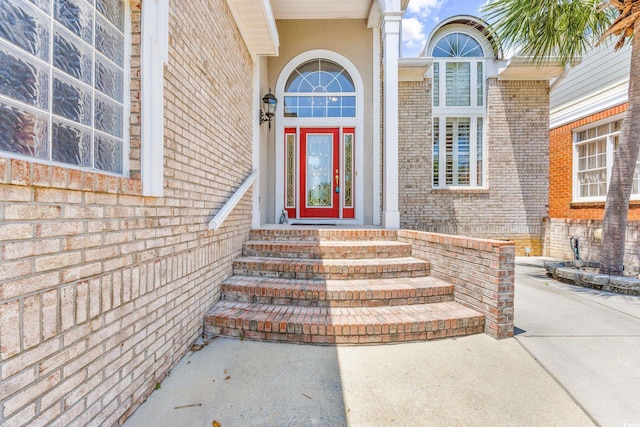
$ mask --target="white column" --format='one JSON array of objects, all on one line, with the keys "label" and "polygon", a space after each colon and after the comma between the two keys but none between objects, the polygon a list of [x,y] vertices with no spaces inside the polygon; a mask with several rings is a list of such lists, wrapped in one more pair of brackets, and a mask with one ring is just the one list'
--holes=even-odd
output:
[{"label": "white column", "polygon": [[[253,132],[252,159],[253,171],[260,170],[260,122],[259,113],[261,106],[260,84],[261,74],[261,61],[258,57],[253,63],[253,97],[254,101],[253,110]],[[260,172],[253,186],[252,191],[252,228],[259,228],[261,224],[260,201]]]},{"label": "white column", "polygon": [[384,74],[383,78],[384,90],[384,152],[383,175],[383,201],[382,224],[385,229],[400,229],[400,217],[398,207],[398,67],[400,35],[400,26],[403,13],[396,11],[383,12],[382,28],[383,44],[383,58]]}]

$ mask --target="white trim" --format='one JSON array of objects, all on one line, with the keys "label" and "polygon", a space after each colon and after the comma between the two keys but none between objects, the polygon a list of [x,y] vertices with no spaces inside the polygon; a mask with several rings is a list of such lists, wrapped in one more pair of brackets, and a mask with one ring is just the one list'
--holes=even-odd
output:
[{"label": "white trim", "polygon": [[[253,110],[252,132],[253,130],[252,141],[252,166],[254,171],[259,171],[260,167],[260,118],[257,112],[260,111],[261,105],[260,84],[261,74],[260,59],[253,62]],[[261,224],[260,199],[260,178],[258,173],[253,186],[252,201],[252,228],[259,228]]]},{"label": "white trim", "polygon": [[163,159],[164,149],[164,116],[163,107],[164,97],[163,93],[164,79],[163,73],[164,67],[168,60],[168,0],[145,0],[142,10],[142,21],[141,26],[142,38],[141,67],[141,175],[144,196],[163,197],[164,177]]},{"label": "white trim", "polygon": [[373,118],[372,123],[373,153],[373,166],[372,171],[373,183],[373,193],[372,197],[373,203],[373,225],[381,225],[381,200],[380,196],[381,192],[381,127],[381,81],[380,77],[381,69],[381,48],[380,37],[381,33],[379,27],[375,27],[373,30],[373,84],[372,92],[373,96]]},{"label": "white trim", "polygon": [[[305,127],[328,128],[351,127],[355,128],[355,140],[356,148],[355,171],[356,175],[354,192],[355,200],[355,222],[361,225],[364,221],[364,206],[363,191],[364,181],[363,172],[364,162],[363,158],[364,132],[364,86],[359,71],[349,59],[335,52],[322,49],[318,49],[301,53],[289,61],[281,71],[277,80],[275,97],[283,102],[285,85],[289,76],[298,66],[307,61],[315,59],[324,59],[332,61],[344,67],[353,80],[356,90],[356,117],[352,118],[284,118],[284,108],[279,108],[276,112],[276,121],[275,130],[276,134],[275,185],[275,218],[279,218],[282,211],[285,207],[284,180],[284,129],[298,127],[297,140],[299,141],[299,128]],[[299,210],[300,201],[296,201]]]},{"label": "white trim", "polygon": [[235,21],[246,47],[254,62],[258,60],[258,56],[263,55],[272,55],[277,56],[279,52],[279,36],[270,0],[225,0]]}]

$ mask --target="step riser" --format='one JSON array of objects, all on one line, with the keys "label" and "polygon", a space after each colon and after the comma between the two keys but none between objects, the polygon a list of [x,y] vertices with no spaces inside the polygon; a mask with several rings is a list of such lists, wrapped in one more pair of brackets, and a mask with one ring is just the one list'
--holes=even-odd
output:
[{"label": "step riser", "polygon": [[[218,326],[205,325],[205,333],[253,340],[298,343],[331,344],[377,344],[422,341],[474,334],[484,332],[484,322],[482,318],[472,319],[455,319],[443,321],[391,324],[330,326],[302,324],[271,324],[267,322],[247,321],[246,327]],[[224,323],[224,319],[219,319],[218,323]],[[235,324],[235,319],[228,323]]]},{"label": "step riser", "polygon": [[425,304],[454,301],[453,295],[442,295],[404,298],[400,297],[396,298],[380,299],[360,299],[356,298],[336,299],[320,299],[311,297],[303,299],[297,298],[287,298],[267,296],[261,296],[239,293],[228,293],[226,292],[222,294],[222,300],[227,301],[282,305],[293,305],[307,307],[376,307],[400,305],[406,305]]},{"label": "step riser", "polygon": [[234,274],[258,277],[290,279],[309,279],[332,280],[351,280],[374,279],[408,278],[415,277],[423,277],[428,275],[428,269],[424,268],[411,271],[395,271],[377,272],[355,271],[347,271],[329,272],[325,271],[313,272],[279,271],[272,271],[257,269],[234,268]]},{"label": "step riser", "polygon": [[348,248],[340,247],[311,247],[300,248],[295,251],[289,251],[276,247],[266,248],[267,245],[245,245],[243,252],[243,256],[262,257],[289,258],[294,259],[338,259],[399,258],[411,256],[411,248],[402,247],[398,248],[364,248],[352,247]]},{"label": "step riser", "polygon": [[369,230],[355,230],[335,229],[337,230],[325,229],[318,230],[310,229],[282,229],[278,230],[265,229],[261,230],[252,230],[250,234],[250,240],[275,241],[317,241],[321,240],[334,241],[397,241],[397,232],[392,230],[377,230],[373,229]]}]

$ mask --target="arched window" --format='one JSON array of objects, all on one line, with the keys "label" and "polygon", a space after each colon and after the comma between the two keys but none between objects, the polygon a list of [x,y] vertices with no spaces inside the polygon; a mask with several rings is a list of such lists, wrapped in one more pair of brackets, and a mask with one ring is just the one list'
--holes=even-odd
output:
[{"label": "arched window", "polygon": [[479,42],[471,36],[460,32],[446,34],[436,42],[432,50],[433,61],[433,188],[478,187],[486,186],[486,171],[484,135],[485,112],[484,51]]},{"label": "arched window", "polygon": [[356,92],[352,78],[342,66],[329,60],[321,59],[314,59],[298,66],[290,75],[285,86],[284,107],[284,117],[356,117]]}]

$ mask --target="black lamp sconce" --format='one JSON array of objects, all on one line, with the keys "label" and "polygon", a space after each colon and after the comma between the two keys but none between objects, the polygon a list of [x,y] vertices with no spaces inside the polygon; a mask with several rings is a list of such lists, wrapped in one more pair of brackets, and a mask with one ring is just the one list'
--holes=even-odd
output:
[{"label": "black lamp sconce", "polygon": [[269,131],[271,128],[271,121],[275,115],[277,104],[277,100],[275,96],[271,92],[270,88],[269,91],[262,99],[263,109],[260,110],[260,124],[267,122],[269,123]]}]

